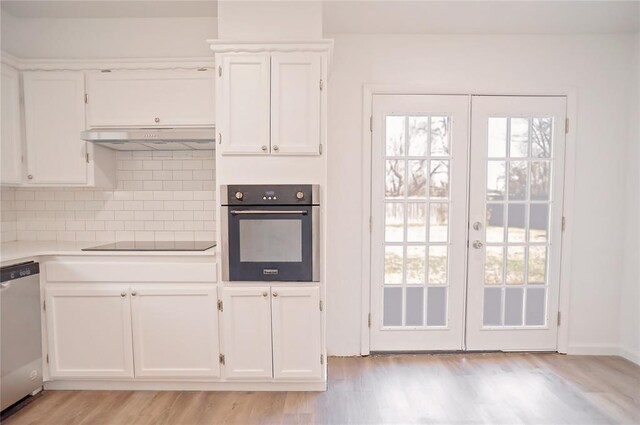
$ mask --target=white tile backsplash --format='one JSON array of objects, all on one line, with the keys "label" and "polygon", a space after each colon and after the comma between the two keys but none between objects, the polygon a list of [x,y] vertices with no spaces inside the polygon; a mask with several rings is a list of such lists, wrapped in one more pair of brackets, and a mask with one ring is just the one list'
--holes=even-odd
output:
[{"label": "white tile backsplash", "polygon": [[0,238],[1,242],[6,242],[15,241],[17,238],[17,216],[15,206],[16,190],[12,188],[2,188],[0,191]]},{"label": "white tile backsplash", "polygon": [[155,240],[215,240],[214,228],[215,194],[214,151],[142,151],[138,152],[117,152],[117,188],[112,190],[80,188],[23,188],[2,190],[2,241],[19,240],[66,240],[70,241]]}]

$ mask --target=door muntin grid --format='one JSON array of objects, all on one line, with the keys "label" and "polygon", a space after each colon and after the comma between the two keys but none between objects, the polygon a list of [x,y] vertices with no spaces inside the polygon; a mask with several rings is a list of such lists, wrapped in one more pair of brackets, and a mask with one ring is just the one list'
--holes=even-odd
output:
[{"label": "door muntin grid", "polygon": [[554,158],[554,118],[547,116],[492,116],[488,118],[487,151],[487,187],[485,199],[485,254],[483,262],[483,328],[547,328],[549,291],[549,254],[551,250],[551,215],[553,200],[552,173]]},{"label": "door muntin grid", "polygon": [[383,120],[384,147],[383,154],[384,243],[383,328],[396,329],[446,329],[449,279],[450,231],[451,156],[451,116],[446,114],[406,114],[400,115],[386,114]]}]

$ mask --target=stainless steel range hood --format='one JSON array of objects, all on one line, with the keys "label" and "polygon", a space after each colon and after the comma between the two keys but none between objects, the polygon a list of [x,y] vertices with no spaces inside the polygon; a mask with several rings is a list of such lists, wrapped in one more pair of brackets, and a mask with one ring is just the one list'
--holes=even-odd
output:
[{"label": "stainless steel range hood", "polygon": [[215,127],[202,127],[200,128],[94,128],[80,133],[82,139],[110,149],[131,151],[150,150],[213,150],[215,146]]}]

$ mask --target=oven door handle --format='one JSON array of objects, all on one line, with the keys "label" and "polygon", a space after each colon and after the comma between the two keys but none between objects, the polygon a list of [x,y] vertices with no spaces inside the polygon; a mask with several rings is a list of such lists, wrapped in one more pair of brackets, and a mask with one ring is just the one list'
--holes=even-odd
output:
[{"label": "oven door handle", "polygon": [[309,211],[303,210],[291,210],[287,211],[281,210],[232,210],[229,212],[233,215],[268,215],[272,214],[283,215],[293,215],[291,214],[300,215],[307,215]]}]

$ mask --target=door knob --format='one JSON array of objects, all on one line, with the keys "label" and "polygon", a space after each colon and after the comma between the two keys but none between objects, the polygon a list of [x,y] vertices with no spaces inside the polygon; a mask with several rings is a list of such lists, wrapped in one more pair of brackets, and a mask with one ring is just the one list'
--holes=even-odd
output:
[{"label": "door knob", "polygon": [[32,180],[34,176],[30,174],[30,175],[27,176],[29,180]]},{"label": "door knob", "polygon": [[120,295],[122,297],[126,297],[126,292],[124,291],[122,291]]},{"label": "door knob", "polygon": [[263,298],[264,297],[267,297],[268,296],[268,292],[266,291],[262,293]]},{"label": "door knob", "polygon": [[273,297],[277,297],[278,295],[278,293],[277,292],[273,292]]},{"label": "door knob", "polygon": [[472,245],[474,249],[481,249],[483,247],[483,243],[481,241],[477,240],[475,240]]},{"label": "door knob", "polygon": [[154,123],[159,123],[160,122],[160,118],[159,117],[155,117],[154,121],[156,122]]},{"label": "door knob", "polygon": [[131,294],[132,296],[136,296],[137,294],[137,292],[136,291],[132,291]]},{"label": "door knob", "polygon": [[482,228],[482,223],[478,221],[475,221],[472,226],[474,230],[478,231],[479,230]]},{"label": "door knob", "polygon": [[266,152],[267,151],[267,147],[266,145],[262,145],[261,147],[262,151]]},{"label": "door knob", "polygon": [[273,150],[277,152],[278,150],[279,152],[279,148],[278,145],[274,145],[273,148]]}]

